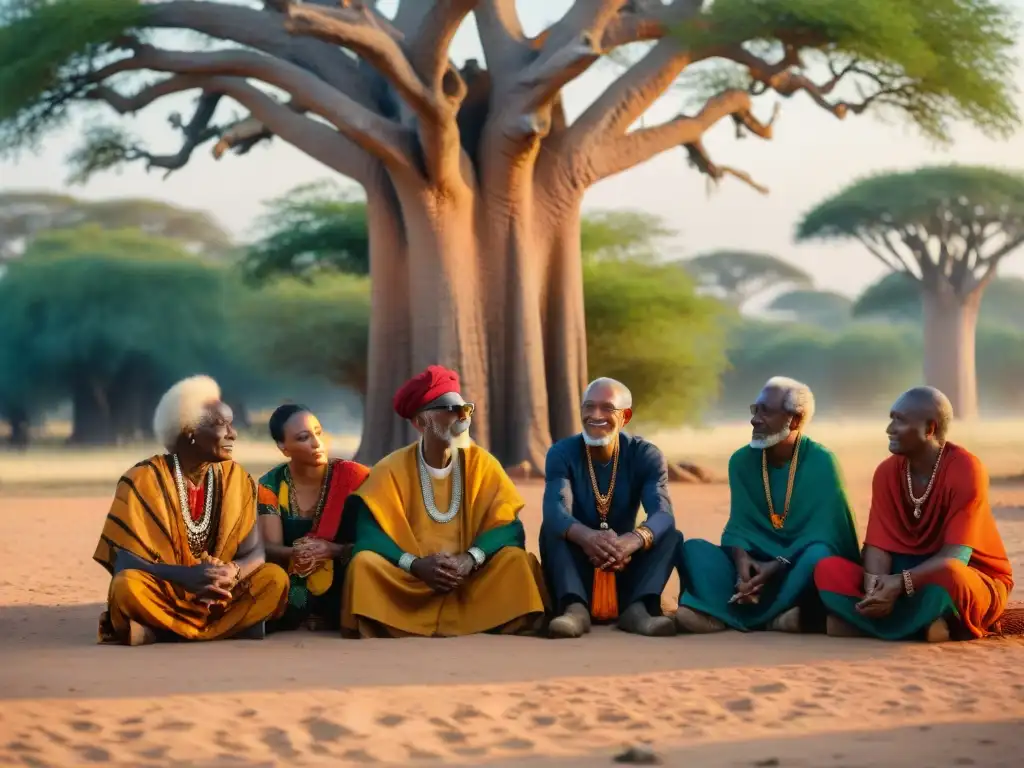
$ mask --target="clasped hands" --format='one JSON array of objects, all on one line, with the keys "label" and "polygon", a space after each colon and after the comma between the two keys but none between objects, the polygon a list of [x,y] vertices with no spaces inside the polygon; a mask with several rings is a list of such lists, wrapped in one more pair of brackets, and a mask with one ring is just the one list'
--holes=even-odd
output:
[{"label": "clasped hands", "polygon": [[886,575],[879,575],[864,573],[864,588],[865,596],[856,606],[856,610],[862,615],[869,618],[881,618],[890,615],[897,600],[904,590],[902,574]]},{"label": "clasped hands", "polygon": [[758,561],[748,555],[741,559],[737,568],[737,580],[734,594],[728,603],[745,605],[758,603],[760,599],[760,594],[765,584],[769,582],[779,573],[783,566],[781,562],[776,560],[766,561]]},{"label": "clasped hands", "polygon": [[620,572],[628,565],[633,554],[642,548],[642,542],[637,534],[630,532],[619,535],[615,531],[608,529],[599,530],[589,529],[581,538],[580,544],[581,548],[593,566],[598,570]]},{"label": "clasped hands", "polygon": [[457,555],[442,552],[414,560],[410,568],[411,574],[423,582],[435,592],[441,594],[445,594],[459,588],[476,567],[476,561],[468,552]]},{"label": "clasped hands", "polygon": [[217,558],[204,553],[201,558],[200,564],[191,568],[197,578],[190,585],[199,602],[209,606],[230,599],[232,595],[232,591],[240,579],[240,567],[234,562],[224,562]]},{"label": "clasped hands", "polygon": [[339,548],[326,540],[313,537],[303,537],[296,540],[292,546],[291,572],[300,577],[307,577],[313,573],[322,562],[334,559],[346,560],[351,556],[352,544],[344,545]]}]

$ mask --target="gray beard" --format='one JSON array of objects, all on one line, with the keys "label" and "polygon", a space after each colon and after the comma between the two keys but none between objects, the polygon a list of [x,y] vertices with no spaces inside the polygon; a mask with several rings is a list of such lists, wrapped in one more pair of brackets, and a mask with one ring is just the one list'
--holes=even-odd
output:
[{"label": "gray beard", "polygon": [[593,437],[589,435],[585,429],[580,433],[586,445],[592,447],[605,447],[611,444],[613,440],[618,437],[617,433],[603,436],[601,437]]},{"label": "gray beard", "polygon": [[749,444],[751,448],[761,450],[769,449],[779,444],[787,439],[791,433],[791,428],[788,426],[783,428],[780,432],[771,435],[756,439],[752,439]]},{"label": "gray beard", "polygon": [[471,443],[469,432],[470,420],[464,421],[456,421],[446,430],[442,431],[437,427],[433,425],[433,431],[437,438],[446,443],[453,449],[463,449],[468,448]]}]

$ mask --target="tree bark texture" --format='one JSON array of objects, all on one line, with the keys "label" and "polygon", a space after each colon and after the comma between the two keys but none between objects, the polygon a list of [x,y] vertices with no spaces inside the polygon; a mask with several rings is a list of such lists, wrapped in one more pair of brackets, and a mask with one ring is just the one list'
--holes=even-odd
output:
[{"label": "tree bark texture", "polygon": [[[128,35],[119,45],[127,55],[91,73],[86,99],[105,102],[120,114],[133,114],[167,95],[200,89],[195,116],[181,123],[183,149],[173,157],[131,147],[130,156],[169,171],[181,168],[200,144],[217,139],[214,156],[247,152],[258,142],[275,136],[365,188],[368,204],[372,297],[364,434],[357,458],[371,463],[413,439],[415,432],[392,413],[391,398],[403,381],[433,362],[457,369],[463,380],[463,395],[479,407],[472,435],[507,465],[526,463],[541,471],[549,443],[578,431],[580,397],[588,377],[579,231],[581,202],[588,186],[679,146],[685,147],[698,171],[716,180],[730,174],[751,181],[741,172],[712,163],[700,139],[718,121],[731,117],[737,129],[770,139],[772,126],[753,117],[749,92],[730,88],[709,99],[701,110],[654,127],[629,130],[690,64],[716,56],[747,66],[753,80],[791,95],[801,89],[839,116],[846,114],[809,80],[786,77],[796,58],[770,65],[738,44],[691,51],[668,32],[702,12],[696,1],[577,0],[563,18],[533,39],[524,33],[513,0],[402,0],[394,19],[383,19],[372,2],[266,0],[262,9],[231,4],[177,0],[152,5],[148,28],[189,30],[236,44],[227,50],[165,51]],[[654,45],[570,125],[562,108],[560,90],[616,47],[642,42]],[[469,15],[473,13],[488,68],[470,59],[459,69],[449,59],[450,40]],[[128,96],[110,85],[119,74],[146,70],[166,77]],[[212,119],[220,98],[235,100],[250,114],[234,123],[215,127]],[[255,83],[286,93],[283,100]]]},{"label": "tree bark texture", "polygon": [[937,290],[922,290],[924,333],[924,373],[926,383],[939,389],[950,399],[956,418],[969,420],[978,417],[978,404],[975,349],[977,323],[983,290],[978,288],[963,299],[959,298],[946,281],[941,281]]}]

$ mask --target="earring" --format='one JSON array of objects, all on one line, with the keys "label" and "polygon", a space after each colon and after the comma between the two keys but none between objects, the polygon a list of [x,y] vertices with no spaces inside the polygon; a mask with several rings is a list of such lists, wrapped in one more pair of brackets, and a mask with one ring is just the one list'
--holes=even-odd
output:
[{"label": "earring", "polygon": [[190,444],[193,445],[196,443],[195,439],[193,435],[190,439]]}]

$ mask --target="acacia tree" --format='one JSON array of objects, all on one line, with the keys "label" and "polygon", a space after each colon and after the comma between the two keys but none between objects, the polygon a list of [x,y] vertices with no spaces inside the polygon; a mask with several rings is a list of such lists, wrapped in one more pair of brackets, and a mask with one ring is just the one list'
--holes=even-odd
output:
[{"label": "acacia tree", "polygon": [[772,287],[781,286],[810,288],[814,281],[807,272],[772,255],[740,250],[719,250],[678,262],[696,281],[700,289],[725,301],[738,310],[755,296]]},{"label": "acacia tree", "polygon": [[948,166],[874,176],[855,183],[808,213],[798,225],[798,239],[855,239],[888,268],[915,283],[921,296],[924,332],[924,374],[926,382],[947,393],[959,418],[974,418],[978,411],[975,351],[976,328],[983,295],[1002,260],[1024,244],[1024,174],[979,167]]},{"label": "acacia tree", "polygon": [[798,322],[820,325],[827,328],[844,327],[850,320],[853,301],[844,295],[831,291],[808,289],[798,289],[783,293],[775,298],[766,309],[772,312],[788,314]]},{"label": "acacia tree", "polygon": [[[390,410],[391,393],[412,372],[437,361],[461,370],[466,397],[482,406],[473,434],[508,465],[526,460],[538,467],[551,440],[577,431],[579,397],[588,377],[579,228],[582,197],[591,184],[682,146],[696,169],[714,179],[745,174],[713,161],[702,140],[713,125],[726,119],[740,132],[770,139],[774,124],[755,115],[753,100],[757,94],[804,95],[838,119],[876,105],[904,113],[934,137],[948,138],[949,121],[961,117],[999,133],[1016,124],[1009,93],[1013,23],[999,0],[854,0],[827,4],[812,0],[673,0],[577,0],[560,20],[534,38],[523,33],[515,0],[404,0],[393,18],[384,18],[370,0],[263,0],[261,7],[209,1],[21,0],[13,4],[0,46],[3,133],[8,146],[34,141],[77,100],[99,101],[126,115],[149,107],[170,94],[199,91],[192,117],[171,116],[184,137],[180,151],[159,155],[115,129],[92,130],[90,146],[76,155],[80,175],[132,159],[166,170],[183,166],[199,146],[210,143],[217,158],[276,136],[364,187],[369,205],[372,294],[366,420],[360,458],[369,462],[412,437]],[[615,48],[645,42],[649,50],[574,120],[567,119],[561,89]],[[661,125],[631,129],[650,105],[685,74],[693,75],[688,89],[698,106]],[[452,63],[448,51],[453,35],[472,13],[487,62]],[[222,47],[183,51],[155,44],[161,30],[197,31]],[[217,118],[219,104],[231,99],[249,112],[239,119]],[[130,92],[124,77],[141,71],[165,75]],[[844,81],[859,85],[844,97]]]}]

